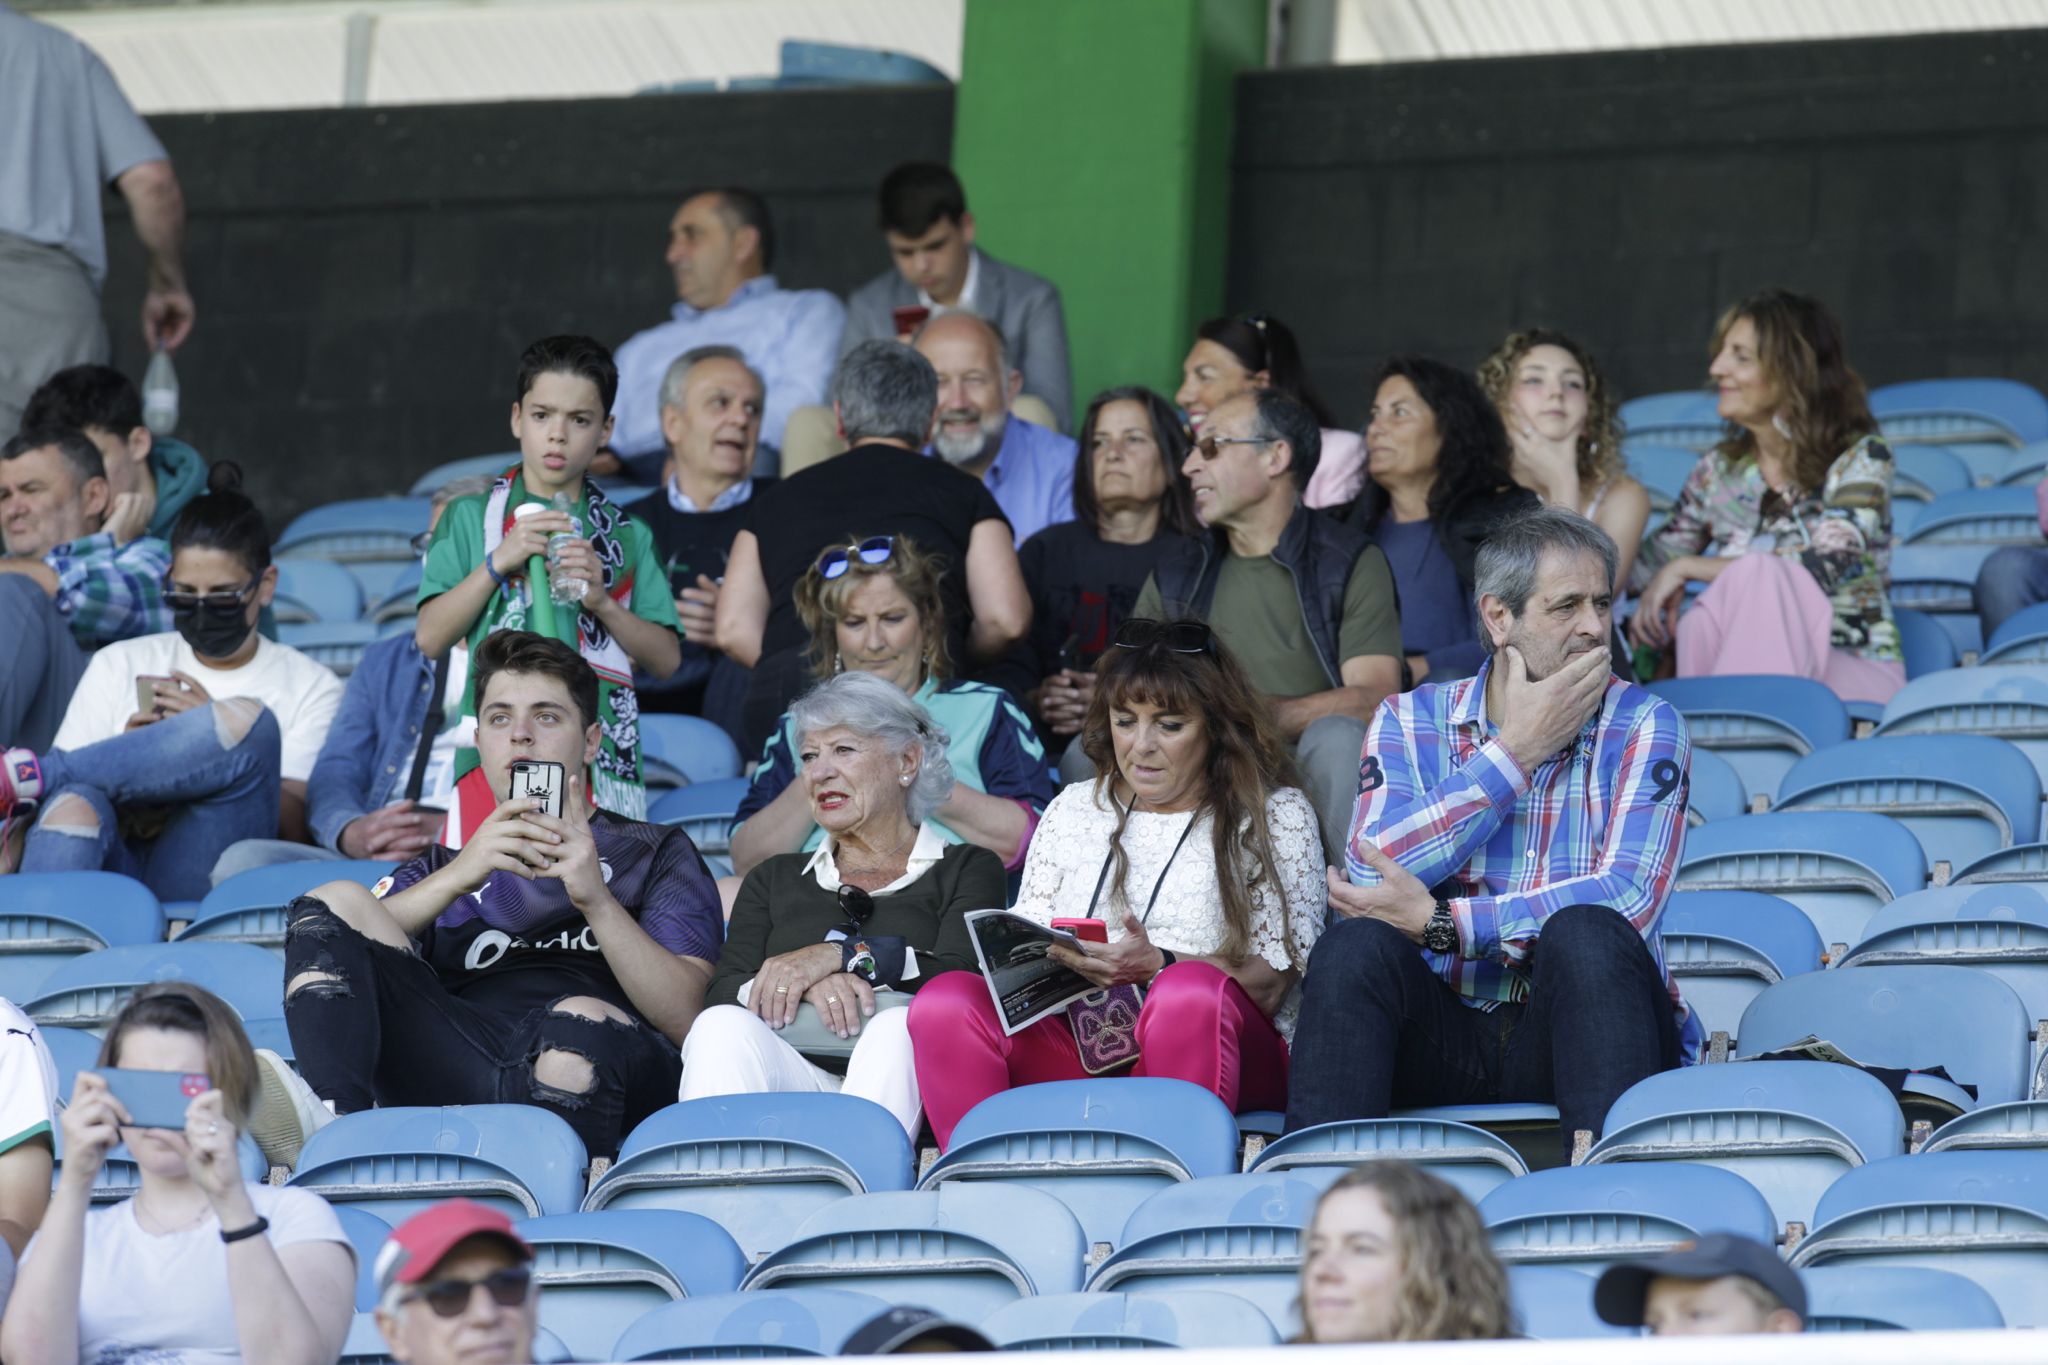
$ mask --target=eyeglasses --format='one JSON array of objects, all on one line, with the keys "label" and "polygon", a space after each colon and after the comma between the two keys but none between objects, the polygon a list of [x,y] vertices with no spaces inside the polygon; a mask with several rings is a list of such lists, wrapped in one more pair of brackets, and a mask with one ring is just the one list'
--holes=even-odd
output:
[{"label": "eyeglasses", "polygon": [[165,607],[174,612],[184,612],[202,609],[223,612],[235,610],[245,604],[258,585],[258,580],[251,580],[246,586],[236,590],[203,594],[166,587],[161,596]]},{"label": "eyeglasses", "polygon": [[1193,444],[1205,460],[1212,461],[1217,458],[1221,447],[1239,444],[1262,446],[1272,444],[1271,439],[1255,437],[1221,437],[1204,434]]},{"label": "eyeglasses", "polygon": [[424,1301],[437,1317],[455,1318],[467,1309],[477,1288],[484,1288],[498,1306],[509,1308],[521,1307],[529,1297],[532,1281],[532,1270],[525,1265],[502,1268],[479,1280],[453,1279],[438,1280],[405,1296],[403,1302]]},{"label": "eyeglasses", "polygon": [[1171,652],[1182,653],[1213,653],[1214,634],[1206,623],[1190,619],[1168,621],[1133,617],[1125,620],[1118,628],[1111,644],[1119,648],[1137,650],[1157,645]]},{"label": "eyeglasses", "polygon": [[832,548],[822,553],[816,562],[816,568],[822,578],[829,581],[844,575],[856,557],[860,563],[872,566],[887,562],[893,554],[894,537],[889,535],[866,538],[853,545]]},{"label": "eyeglasses", "polygon": [[839,908],[847,926],[857,931],[872,917],[875,909],[873,898],[866,890],[851,884],[842,883],[837,893]]}]

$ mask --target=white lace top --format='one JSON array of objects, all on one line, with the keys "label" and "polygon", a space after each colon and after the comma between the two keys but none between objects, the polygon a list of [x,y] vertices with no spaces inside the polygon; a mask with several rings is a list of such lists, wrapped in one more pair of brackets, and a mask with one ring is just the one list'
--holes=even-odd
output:
[{"label": "white lace top", "polygon": [[[1161,948],[1188,955],[1214,955],[1222,945],[1224,930],[1208,814],[1132,812],[1122,838],[1129,863],[1126,885],[1131,910],[1143,918],[1147,935]],[[1324,928],[1328,900],[1322,846],[1314,808],[1301,791],[1287,787],[1269,797],[1267,815],[1281,888],[1268,887],[1255,869],[1250,889],[1255,912],[1250,946],[1276,970],[1305,970],[1309,951]],[[1093,781],[1069,785],[1050,803],[1031,841],[1015,911],[1041,922],[1086,916],[1118,819],[1106,796],[1099,803]],[[1107,921],[1107,938],[1113,942],[1123,937],[1122,907],[1114,903],[1113,872],[1094,913]],[[1274,1018],[1277,1030],[1290,1042],[1300,999],[1297,985]],[[1296,958],[1290,964],[1282,922],[1291,924]],[[1148,916],[1145,908],[1156,883],[1160,891]],[[1173,851],[1184,830],[1189,835],[1176,856]]]}]

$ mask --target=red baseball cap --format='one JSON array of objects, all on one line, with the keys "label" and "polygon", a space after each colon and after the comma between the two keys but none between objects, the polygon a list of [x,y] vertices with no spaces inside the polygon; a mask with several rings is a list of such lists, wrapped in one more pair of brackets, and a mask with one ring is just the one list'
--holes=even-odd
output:
[{"label": "red baseball cap", "polygon": [[533,1249],[514,1231],[511,1221],[500,1212],[465,1198],[454,1198],[416,1214],[395,1227],[380,1250],[373,1269],[380,1298],[393,1284],[414,1284],[424,1279],[457,1245],[475,1236],[495,1237],[510,1247],[524,1262],[534,1259]]}]

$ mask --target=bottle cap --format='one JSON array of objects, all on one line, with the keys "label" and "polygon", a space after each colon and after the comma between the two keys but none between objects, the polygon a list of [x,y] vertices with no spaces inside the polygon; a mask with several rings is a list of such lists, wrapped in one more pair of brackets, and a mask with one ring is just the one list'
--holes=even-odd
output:
[{"label": "bottle cap", "polygon": [[513,513],[515,520],[532,513],[544,512],[550,510],[547,504],[536,502],[527,502],[516,508]]}]

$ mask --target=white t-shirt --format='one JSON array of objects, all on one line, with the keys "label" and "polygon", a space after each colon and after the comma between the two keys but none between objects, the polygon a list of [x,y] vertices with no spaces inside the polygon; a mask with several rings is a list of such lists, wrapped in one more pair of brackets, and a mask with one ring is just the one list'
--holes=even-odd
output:
[{"label": "white t-shirt", "polygon": [[[9,1001],[0,998],[0,1154],[39,1136],[50,1142],[58,1080],[51,1055],[35,1024]],[[5,1243],[0,1243],[0,1306],[8,1299],[15,1273],[14,1258]]]},{"label": "white t-shirt", "polygon": [[276,717],[281,734],[281,774],[284,779],[305,781],[311,772],[343,694],[343,684],[329,669],[294,649],[260,637],[255,656],[243,667],[224,671],[203,666],[181,636],[172,631],[104,645],[92,657],[74,693],[52,747],[70,751],[120,735],[136,710],[136,677],[170,675],[175,669],[198,681],[215,701],[244,696],[262,702]]},{"label": "white t-shirt", "polygon": [[[220,1226],[210,1213],[195,1227],[158,1237],[143,1230],[136,1220],[132,1199],[92,1210],[86,1217],[79,1311],[80,1365],[237,1365],[241,1358],[227,1268],[227,1245],[220,1240]],[[245,1186],[256,1214],[270,1221],[265,1236],[275,1249],[302,1242],[330,1241],[350,1246],[331,1207],[318,1196],[302,1189],[251,1184]],[[33,1240],[23,1258],[25,1262],[37,1252]]]}]

